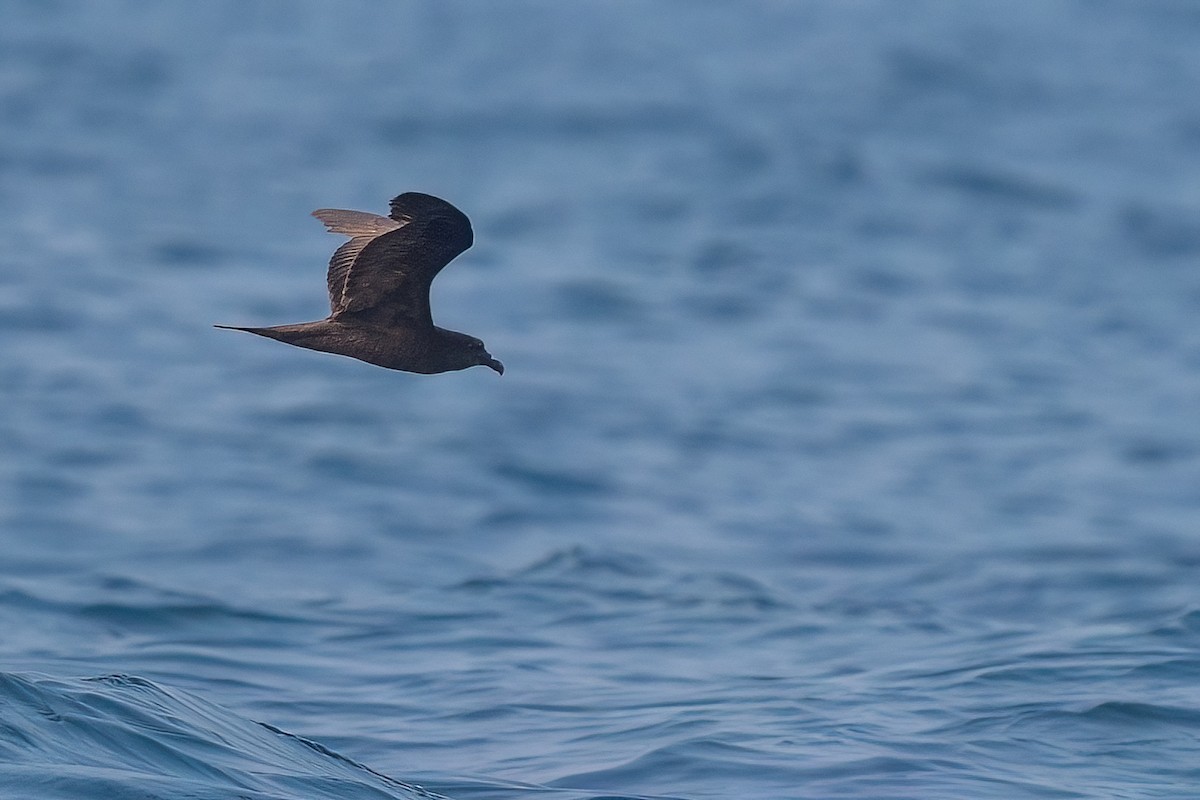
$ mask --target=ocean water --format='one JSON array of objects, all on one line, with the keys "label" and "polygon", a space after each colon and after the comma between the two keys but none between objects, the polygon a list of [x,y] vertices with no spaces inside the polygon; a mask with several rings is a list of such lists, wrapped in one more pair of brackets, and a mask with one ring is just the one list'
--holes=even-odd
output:
[{"label": "ocean water", "polygon": [[[204,2],[0,0],[0,797],[9,798],[678,798],[1196,798],[1200,791],[1200,10],[1192,0],[812,0],[808,2]],[[324,316],[324,265],[337,242],[307,213],[325,206],[378,210],[407,189],[443,195],[472,217],[477,241],[434,284],[436,321],[481,337],[507,368],[417,377],[210,327],[212,323],[275,324]]]}]

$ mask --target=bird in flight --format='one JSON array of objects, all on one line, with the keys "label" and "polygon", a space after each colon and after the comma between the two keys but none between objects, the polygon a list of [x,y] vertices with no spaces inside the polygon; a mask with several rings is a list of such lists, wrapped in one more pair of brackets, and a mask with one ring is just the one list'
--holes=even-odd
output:
[{"label": "bird in flight", "polygon": [[337,209],[320,209],[312,212],[330,231],[350,237],[331,257],[327,278],[332,313],[324,320],[268,327],[214,326],[220,328],[244,331],[304,348],[348,356],[386,368],[430,375],[483,364],[503,375],[504,365],[489,354],[481,340],[466,334],[437,327],[433,322],[430,306],[430,284],[442,268],[473,244],[473,232],[467,216],[447,201],[425,194],[409,191],[392,199],[388,217],[366,212]]}]

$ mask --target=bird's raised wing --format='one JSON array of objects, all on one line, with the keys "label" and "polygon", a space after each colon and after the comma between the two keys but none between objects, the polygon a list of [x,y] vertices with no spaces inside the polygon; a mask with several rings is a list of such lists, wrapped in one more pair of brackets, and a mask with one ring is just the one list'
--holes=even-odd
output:
[{"label": "bird's raised wing", "polygon": [[[339,249],[330,263],[329,282],[333,315],[356,315],[387,325],[409,322],[432,326],[429,298],[430,285],[440,269],[473,244],[473,233],[468,218],[454,206],[436,197],[410,192],[392,199],[390,219],[366,215],[393,225],[392,229],[373,235],[366,233],[353,238]],[[366,239],[362,244],[350,249],[360,237]],[[335,290],[335,277],[340,281],[340,292]]]}]

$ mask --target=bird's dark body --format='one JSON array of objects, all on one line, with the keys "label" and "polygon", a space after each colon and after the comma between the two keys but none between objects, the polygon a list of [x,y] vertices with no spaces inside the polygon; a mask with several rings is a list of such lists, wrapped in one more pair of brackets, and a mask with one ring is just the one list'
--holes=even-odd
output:
[{"label": "bird's dark body", "polygon": [[252,333],[303,348],[347,356],[385,368],[425,374],[432,374],[475,366],[478,362],[468,359],[458,367],[447,361],[446,352],[457,346],[453,341],[441,341],[444,334],[456,333],[434,327],[432,335],[429,331],[396,326],[384,328],[361,322],[350,323],[331,318],[313,322],[267,327],[218,326]]},{"label": "bird's dark body", "polygon": [[483,365],[503,373],[503,365],[489,355],[480,339],[433,325],[429,302],[430,283],[448,262],[473,244],[473,234],[468,218],[454,206],[435,197],[418,193],[405,193],[392,200],[390,217],[349,210],[323,209],[313,212],[332,231],[351,238],[336,250],[330,262],[327,279],[332,312],[325,320],[267,327],[216,326],[245,331],[300,347],[352,357],[384,368],[430,374]]}]

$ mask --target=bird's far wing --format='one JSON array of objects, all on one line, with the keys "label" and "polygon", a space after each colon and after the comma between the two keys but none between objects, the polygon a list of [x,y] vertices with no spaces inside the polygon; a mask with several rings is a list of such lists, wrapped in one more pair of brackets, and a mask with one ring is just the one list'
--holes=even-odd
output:
[{"label": "bird's far wing", "polygon": [[404,222],[367,212],[341,209],[319,209],[312,212],[312,215],[324,223],[329,232],[343,234],[350,237],[367,236],[373,237],[400,227]]},{"label": "bird's far wing", "polygon": [[347,274],[362,249],[377,236],[397,229],[406,223],[367,212],[339,209],[318,209],[311,214],[324,223],[328,231],[352,237],[337,249],[330,260],[327,276],[327,282],[332,312],[336,313],[342,303]]},{"label": "bird's far wing", "polygon": [[334,313],[354,314],[372,318],[383,324],[394,324],[406,321],[432,326],[429,298],[430,284],[442,268],[473,243],[473,235],[469,221],[464,214],[445,201],[426,195],[407,193],[392,200],[393,219],[402,223],[401,227],[373,238],[362,247],[347,270],[340,306]]}]

